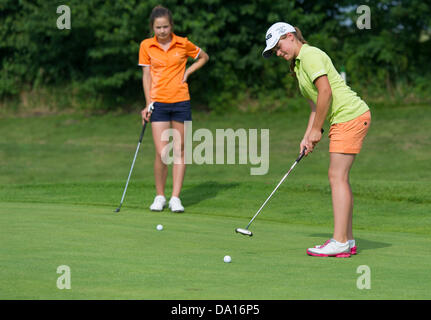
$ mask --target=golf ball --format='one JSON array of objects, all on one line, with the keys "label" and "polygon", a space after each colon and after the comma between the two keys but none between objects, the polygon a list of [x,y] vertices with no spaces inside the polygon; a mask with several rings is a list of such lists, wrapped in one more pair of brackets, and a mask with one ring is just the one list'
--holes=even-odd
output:
[{"label": "golf ball", "polygon": [[157,228],[158,232],[159,231],[163,230],[163,225],[159,224],[158,224],[156,228]]},{"label": "golf ball", "polygon": [[228,255],[227,254],[224,258],[224,262],[226,263],[230,263],[231,261],[231,257]]}]

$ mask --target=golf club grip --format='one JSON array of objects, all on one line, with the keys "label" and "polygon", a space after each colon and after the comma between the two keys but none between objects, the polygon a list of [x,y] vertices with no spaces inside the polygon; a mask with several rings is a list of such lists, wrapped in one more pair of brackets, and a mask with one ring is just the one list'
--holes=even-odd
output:
[{"label": "golf club grip", "polygon": [[[300,155],[296,160],[296,162],[298,162],[304,157],[305,153],[305,152],[307,149],[305,146],[304,148]],[[324,133],[324,129],[322,128],[321,127],[321,131],[322,135]]]},{"label": "golf club grip", "polygon": [[144,134],[147,123],[148,122],[144,120],[144,124],[140,135],[139,142],[141,143],[143,139]]},{"label": "golf club grip", "polygon": [[296,158],[296,162],[298,162],[304,157],[305,153],[305,152],[307,149],[305,146],[303,150],[297,159]]}]

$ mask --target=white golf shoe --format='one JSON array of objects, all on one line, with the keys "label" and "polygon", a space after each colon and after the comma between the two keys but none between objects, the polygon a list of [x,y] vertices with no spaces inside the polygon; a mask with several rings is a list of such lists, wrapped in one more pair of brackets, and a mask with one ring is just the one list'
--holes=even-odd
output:
[{"label": "white golf shoe", "polygon": [[323,245],[319,247],[309,248],[307,250],[307,254],[312,256],[325,257],[336,257],[343,258],[350,257],[351,255],[350,251],[351,253],[349,242],[341,243],[333,239],[331,239],[328,241]]},{"label": "white golf shoe", "polygon": [[154,201],[150,207],[150,210],[153,211],[162,211],[166,205],[166,198],[162,195],[157,195],[154,200]]},{"label": "white golf shoe", "polygon": [[181,203],[181,200],[177,197],[172,197],[169,202],[169,207],[173,213],[174,212],[177,213],[184,212],[184,208]]},{"label": "white golf shoe", "polygon": [[[348,240],[349,244],[350,252],[351,255],[356,255],[357,253],[357,248],[355,240],[354,239],[352,240]],[[323,245],[316,245],[315,248],[321,248],[325,246],[331,240],[327,240]]]}]

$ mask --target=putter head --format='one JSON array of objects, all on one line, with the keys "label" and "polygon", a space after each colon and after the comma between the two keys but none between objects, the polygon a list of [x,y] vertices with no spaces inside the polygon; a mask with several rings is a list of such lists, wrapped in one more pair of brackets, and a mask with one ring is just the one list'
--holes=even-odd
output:
[{"label": "putter head", "polygon": [[240,228],[236,228],[238,229],[235,229],[236,232],[242,234],[242,235],[246,235],[251,237],[253,235],[252,232],[247,229]]},{"label": "putter head", "polygon": [[120,208],[118,208],[113,212],[119,212],[120,210]]}]

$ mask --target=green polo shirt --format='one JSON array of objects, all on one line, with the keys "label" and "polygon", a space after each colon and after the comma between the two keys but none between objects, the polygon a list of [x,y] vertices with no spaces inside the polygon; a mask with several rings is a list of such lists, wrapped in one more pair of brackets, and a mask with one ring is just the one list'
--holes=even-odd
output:
[{"label": "green polo shirt", "polygon": [[313,82],[319,77],[323,75],[327,75],[332,92],[332,102],[328,113],[327,118],[331,125],[337,123],[349,121],[361,115],[370,109],[367,105],[345,82],[333,65],[331,59],[326,53],[319,49],[311,46],[307,44],[303,44],[299,53],[295,61],[295,66],[294,70],[298,80],[301,93],[304,97],[311,100],[316,104],[318,92]]}]

